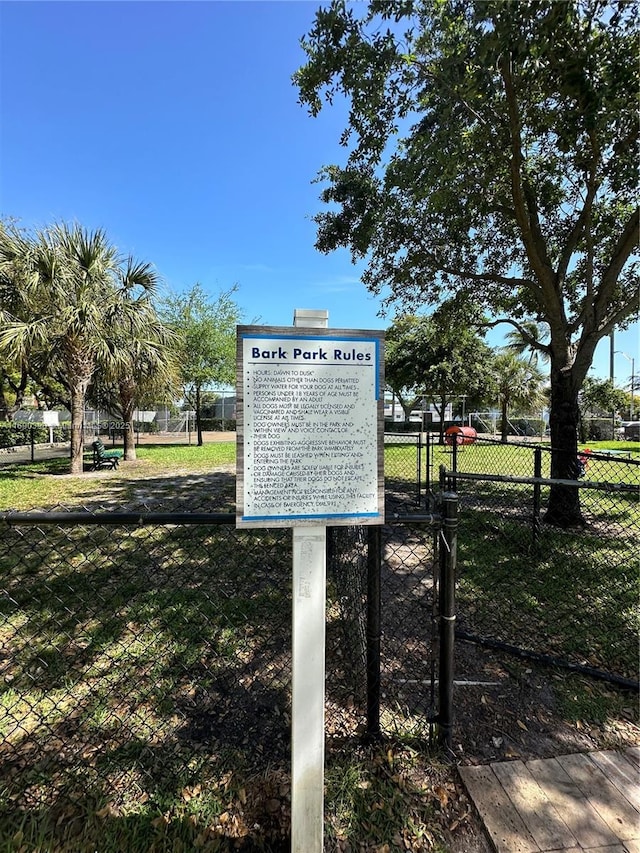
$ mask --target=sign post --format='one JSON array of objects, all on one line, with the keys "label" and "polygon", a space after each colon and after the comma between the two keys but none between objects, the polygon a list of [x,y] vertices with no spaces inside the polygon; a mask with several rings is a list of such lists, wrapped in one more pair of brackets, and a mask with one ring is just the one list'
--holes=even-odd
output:
[{"label": "sign post", "polygon": [[293,587],[292,760],[292,853],[321,853],[323,847],[326,525],[382,524],[384,519],[383,442],[383,332],[328,330],[328,312],[295,310],[294,327],[238,326],[237,365],[237,527],[293,527]]}]

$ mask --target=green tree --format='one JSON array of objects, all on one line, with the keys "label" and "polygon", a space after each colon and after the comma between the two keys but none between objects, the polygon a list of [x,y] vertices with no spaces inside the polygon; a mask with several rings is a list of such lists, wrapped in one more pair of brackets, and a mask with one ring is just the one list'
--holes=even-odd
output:
[{"label": "green tree", "polygon": [[89,231],[76,224],[60,223],[30,235],[10,224],[0,228],[0,269],[8,286],[23,293],[24,310],[16,315],[4,307],[1,315],[0,349],[18,361],[32,363],[46,355],[48,370],[68,390],[71,415],[71,474],[83,472],[83,422],[86,394],[98,364],[117,364],[126,361],[124,353],[112,345],[120,329],[127,328],[134,336],[141,325],[135,296],[138,291],[153,287],[154,282],[146,275],[125,282],[122,275],[123,260],[103,230]]},{"label": "green tree", "polygon": [[431,316],[406,315],[398,318],[387,332],[385,347],[385,371],[386,381],[399,398],[407,416],[405,405],[415,406],[415,400],[423,396],[433,403],[440,416],[440,442],[444,443],[444,418],[448,403],[464,393],[471,400],[480,398],[488,386],[488,367],[490,363],[490,350],[474,331],[467,315],[463,315],[451,305],[446,305]]},{"label": "green tree", "polygon": [[[471,294],[494,319],[515,326],[534,319],[549,331],[551,402],[552,475],[563,479],[573,471],[577,452],[578,394],[600,340],[635,315],[640,294],[637,271],[638,211],[636,196],[638,158],[636,5],[588,0],[521,0],[377,0],[350,6],[337,0],[317,13],[314,26],[302,42],[309,61],[294,76],[302,101],[315,116],[326,101],[345,96],[350,104],[349,124],[341,140],[349,149],[346,166],[325,166],[320,176],[328,182],[320,197],[331,207],[316,216],[319,250],[349,247],[354,258],[368,258],[364,281],[373,292],[389,287],[389,301],[399,301],[411,308],[438,303],[444,296]],[[565,526],[582,522],[577,488],[559,486],[552,488],[546,520]]]},{"label": "green tree", "polygon": [[29,375],[26,363],[23,359],[18,365],[18,363],[0,360],[0,421],[8,421],[13,420],[14,415],[22,407],[25,395],[29,386]]},{"label": "green tree", "polygon": [[203,445],[201,419],[202,393],[211,386],[233,384],[235,377],[235,356],[236,326],[241,318],[241,311],[233,297],[237,290],[236,286],[220,293],[216,300],[207,296],[198,282],[188,292],[165,299],[161,309],[161,316],[166,324],[176,334],[179,369],[185,398],[195,412],[198,447]]},{"label": "green tree", "polygon": [[397,318],[392,325],[386,332],[385,339],[385,379],[387,386],[395,396],[402,408],[405,422],[409,421],[411,413],[419,404],[424,393],[424,379],[414,362],[408,356],[408,348],[415,345],[420,324],[420,318],[412,315],[405,315]]},{"label": "green tree", "polygon": [[108,402],[110,410],[126,424],[124,432],[124,460],[131,461],[136,459],[134,432],[134,412],[144,400],[158,401],[174,395],[179,383],[176,353],[177,337],[160,319],[154,306],[153,298],[157,291],[158,277],[150,263],[136,261],[130,257],[117,273],[118,285],[132,296],[125,315],[113,330],[108,351],[99,364],[99,393],[102,400]]},{"label": "green tree", "polygon": [[538,368],[527,359],[519,356],[509,351],[504,351],[497,354],[493,360],[493,369],[495,377],[495,385],[501,412],[501,439],[506,442],[509,431],[509,415],[513,408],[519,408],[529,412],[535,408],[543,405],[544,399],[542,388],[542,375]]},{"label": "green tree", "polygon": [[587,377],[581,390],[579,400],[582,417],[611,417],[613,412],[623,411],[628,405],[628,394],[623,390],[615,387],[611,379],[599,379]]}]

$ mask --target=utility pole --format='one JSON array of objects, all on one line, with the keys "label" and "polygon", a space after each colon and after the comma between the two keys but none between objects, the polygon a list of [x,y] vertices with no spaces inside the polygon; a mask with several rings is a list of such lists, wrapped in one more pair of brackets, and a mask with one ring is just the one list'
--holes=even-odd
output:
[{"label": "utility pole", "polygon": [[610,374],[609,378],[613,385],[614,383],[614,356],[615,352],[614,335],[614,329],[612,329],[610,336]]},{"label": "utility pole", "polygon": [[622,351],[617,351],[625,357],[631,364],[631,373],[630,396],[630,420],[634,421],[634,394],[635,372],[635,358]]}]

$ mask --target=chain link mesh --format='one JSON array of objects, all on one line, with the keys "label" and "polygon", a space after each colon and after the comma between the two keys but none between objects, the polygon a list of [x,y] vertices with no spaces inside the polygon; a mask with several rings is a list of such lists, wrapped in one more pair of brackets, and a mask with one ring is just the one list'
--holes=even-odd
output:
[{"label": "chain link mesh", "polygon": [[[0,825],[20,827],[20,816],[45,810],[50,824],[80,820],[83,814],[127,816],[148,802],[159,815],[182,797],[186,809],[193,791],[219,788],[221,778],[272,777],[277,767],[286,788],[290,758],[291,602],[291,532],[287,530],[235,530],[233,516],[175,516],[175,522],[144,512],[56,513],[4,516],[0,548]],[[429,526],[397,524],[385,529],[382,582],[383,634],[383,731],[422,736],[430,732],[435,698],[428,688],[433,666],[430,617],[434,559]],[[333,529],[327,605],[326,733],[328,754],[360,738],[367,728],[367,599],[368,531],[364,528]],[[268,816],[268,803],[276,800],[266,794],[253,809],[266,839],[265,822],[287,826],[281,814]]]},{"label": "chain link mesh", "polygon": [[[454,482],[460,497],[459,575],[458,600],[460,632],[534,651],[569,665],[595,669],[615,680],[637,679],[637,572],[640,531],[640,464],[623,453],[611,454],[582,451],[576,459],[576,481],[550,481],[551,453],[549,449],[479,440],[474,444],[454,449],[450,482]],[[553,486],[578,493],[582,524],[565,528],[555,525],[549,511],[549,499]]]},{"label": "chain link mesh", "polygon": [[161,801],[192,782],[221,777],[228,761],[255,769],[285,758],[289,749],[287,719],[289,699],[290,629],[289,537],[283,531],[237,532],[227,525],[160,526],[42,525],[9,527],[3,531],[0,653],[3,808],[54,806],[63,794],[69,801],[90,795],[121,810],[144,795]]},{"label": "chain link mesh", "polygon": [[386,735],[407,736],[425,741],[432,739],[437,703],[436,676],[437,646],[437,523],[412,522],[408,516],[400,522],[386,525],[381,532],[382,557],[379,596],[380,620],[376,626],[367,625],[368,559],[371,532],[366,528],[348,527],[331,529],[328,568],[328,576],[340,616],[341,631],[337,656],[344,664],[340,674],[347,675],[346,684],[360,685],[360,689],[346,694],[347,702],[366,707],[367,646],[373,629],[380,640],[380,729]]}]

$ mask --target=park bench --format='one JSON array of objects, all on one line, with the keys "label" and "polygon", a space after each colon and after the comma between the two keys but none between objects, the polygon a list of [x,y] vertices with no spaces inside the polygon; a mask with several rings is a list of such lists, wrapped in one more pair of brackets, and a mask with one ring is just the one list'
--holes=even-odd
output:
[{"label": "park bench", "polygon": [[107,467],[113,469],[117,469],[122,455],[121,451],[117,450],[106,450],[102,441],[99,439],[92,443],[93,457],[93,462],[91,470],[96,470]]}]

